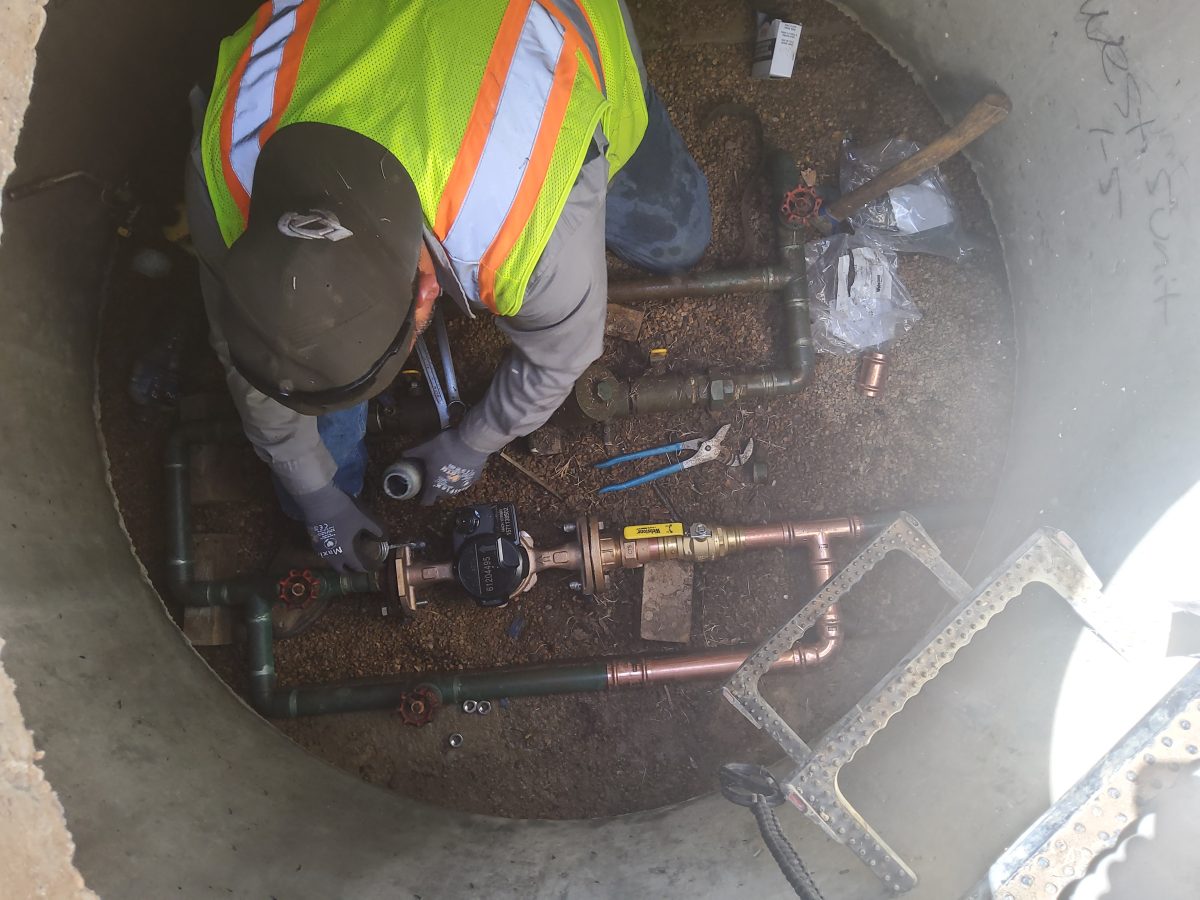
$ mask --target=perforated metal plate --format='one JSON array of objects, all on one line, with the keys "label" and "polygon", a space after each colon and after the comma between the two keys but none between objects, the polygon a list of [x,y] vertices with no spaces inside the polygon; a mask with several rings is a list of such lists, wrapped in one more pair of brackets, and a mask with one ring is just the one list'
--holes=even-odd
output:
[{"label": "perforated metal plate", "polygon": [[[758,727],[766,730],[798,766],[782,785],[790,801],[835,840],[847,846],[890,888],[898,892],[914,887],[917,876],[843,797],[837,783],[839,771],[980,630],[1031,582],[1045,583],[1070,602],[1087,622],[1094,622],[1100,582],[1067,535],[1047,528],[1037,532],[974,590],[942,559],[937,547],[912,516],[902,515],[835,576],[798,614],[751,655],[726,686],[725,697]],[[810,749],[759,693],[758,682],[773,660],[797,641],[830,605],[838,600],[890,552],[902,551],[927,568],[957,603],[933,628],[927,640],[916,646],[841,720]]]},{"label": "perforated metal plate", "polygon": [[986,879],[968,895],[969,900],[1025,900],[1061,896],[1069,886],[1085,874],[1097,856],[1115,845],[1122,832],[1136,819],[1145,801],[1167,787],[1185,766],[1200,761],[1200,666],[1193,667],[1126,736],[1024,833],[992,866]]}]

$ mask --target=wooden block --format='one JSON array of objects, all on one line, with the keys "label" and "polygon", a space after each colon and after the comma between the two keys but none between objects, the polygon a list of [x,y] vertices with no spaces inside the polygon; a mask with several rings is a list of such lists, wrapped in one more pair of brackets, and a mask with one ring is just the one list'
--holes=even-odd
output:
[{"label": "wooden block", "polygon": [[[198,580],[219,580],[237,576],[237,553],[242,541],[237,535],[223,534],[199,534],[194,537],[194,577]],[[231,609],[223,607],[187,607],[184,611],[183,633],[194,646],[228,645],[233,642]]]},{"label": "wooden block", "polygon": [[246,466],[246,447],[223,444],[206,444],[192,447],[190,453],[190,487],[192,504],[245,501],[251,498],[247,483]]},{"label": "wooden block", "polygon": [[231,610],[224,607],[188,607],[184,609],[183,632],[193,646],[221,646],[233,643]]},{"label": "wooden block", "polygon": [[686,644],[690,639],[692,615],[694,564],[679,560],[668,560],[649,563],[643,567],[643,581],[640,634],[642,639]]},{"label": "wooden block", "polygon": [[544,425],[526,437],[526,444],[528,452],[534,456],[551,456],[560,455],[564,448],[564,434],[560,428],[550,425]]},{"label": "wooden block", "polygon": [[607,309],[607,315],[605,329],[606,336],[621,338],[635,343],[639,336],[645,316],[643,311],[617,304],[609,303]]}]

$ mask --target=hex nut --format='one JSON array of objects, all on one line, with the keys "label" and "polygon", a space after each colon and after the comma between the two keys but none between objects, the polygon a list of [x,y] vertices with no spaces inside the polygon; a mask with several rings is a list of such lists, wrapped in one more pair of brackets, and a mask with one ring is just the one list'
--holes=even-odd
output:
[{"label": "hex nut", "polygon": [[469,699],[462,702],[462,712],[468,714],[472,714],[476,712],[479,706],[478,702],[472,699]]},{"label": "hex nut", "polygon": [[490,713],[492,709],[492,703],[486,699],[478,702],[476,710],[477,714],[482,715],[486,715]]},{"label": "hex nut", "polygon": [[733,395],[735,391],[735,386],[732,380],[728,379],[713,379],[709,384],[708,392],[709,394],[710,408],[715,409],[721,409]]},{"label": "hex nut", "polygon": [[464,736],[460,733],[453,733],[448,736],[447,743],[450,749],[458,749],[464,744]]}]

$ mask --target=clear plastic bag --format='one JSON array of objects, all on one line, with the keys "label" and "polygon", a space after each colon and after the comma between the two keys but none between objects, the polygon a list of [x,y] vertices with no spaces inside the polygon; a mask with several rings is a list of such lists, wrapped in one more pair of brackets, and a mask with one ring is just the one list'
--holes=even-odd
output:
[{"label": "clear plastic bag", "polygon": [[[863,207],[849,219],[855,231],[868,233],[877,243],[899,252],[926,253],[942,256],[959,261],[974,249],[974,243],[962,227],[959,214],[946,183],[936,166],[917,179],[894,189]],[[844,141],[839,181],[842,194],[848,193],[917,152],[921,145],[908,140],[893,139],[863,148]]]},{"label": "clear plastic bag", "polygon": [[820,352],[847,355],[887,343],[908,330],[922,315],[898,276],[896,254],[866,234],[839,234],[805,245],[814,344]]}]

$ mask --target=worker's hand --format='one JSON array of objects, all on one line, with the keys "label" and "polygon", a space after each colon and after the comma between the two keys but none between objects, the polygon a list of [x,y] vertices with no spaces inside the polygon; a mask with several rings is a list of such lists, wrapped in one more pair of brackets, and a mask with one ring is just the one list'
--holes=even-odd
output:
[{"label": "worker's hand", "polygon": [[456,429],[449,429],[442,432],[436,437],[405,452],[403,456],[421,461],[424,473],[424,485],[421,496],[421,504],[428,506],[442,498],[456,495],[466,490],[478,481],[489,455],[474,449],[463,440]]},{"label": "worker's hand", "polygon": [[352,571],[365,572],[368,568],[355,549],[355,538],[364,531],[382,539],[385,533],[382,527],[360,509],[353,499],[332,483],[314,492],[294,497],[302,512],[314,549],[322,560],[338,572]]}]

